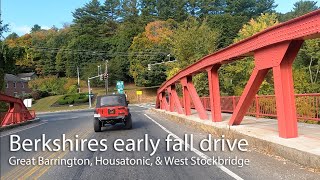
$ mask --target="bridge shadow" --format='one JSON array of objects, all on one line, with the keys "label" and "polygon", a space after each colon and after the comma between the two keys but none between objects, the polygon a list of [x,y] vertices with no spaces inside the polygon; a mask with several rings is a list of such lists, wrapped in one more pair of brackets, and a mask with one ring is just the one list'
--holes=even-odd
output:
[{"label": "bridge shadow", "polygon": [[[121,131],[126,130],[124,124],[120,123],[113,125],[108,125],[104,127],[102,127],[102,132],[109,131]],[[132,129],[129,130],[133,130],[140,129],[147,127],[145,126],[148,126],[148,123],[144,121],[135,121],[133,118],[133,124]]]}]

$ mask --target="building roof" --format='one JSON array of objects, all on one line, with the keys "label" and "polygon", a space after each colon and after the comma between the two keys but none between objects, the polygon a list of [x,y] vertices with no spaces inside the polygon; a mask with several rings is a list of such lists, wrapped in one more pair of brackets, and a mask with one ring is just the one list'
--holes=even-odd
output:
[{"label": "building roof", "polygon": [[27,81],[22,79],[19,77],[12,74],[5,74],[5,78],[4,78],[7,83],[9,81],[14,82],[27,82]]},{"label": "building roof", "polygon": [[31,72],[27,73],[21,73],[16,75],[21,78],[30,77],[37,74],[34,73],[36,72]]}]

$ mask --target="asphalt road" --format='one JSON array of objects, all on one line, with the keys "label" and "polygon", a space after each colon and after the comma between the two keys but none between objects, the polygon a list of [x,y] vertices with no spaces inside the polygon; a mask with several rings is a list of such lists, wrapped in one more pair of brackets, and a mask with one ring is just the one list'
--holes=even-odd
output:
[{"label": "asphalt road", "polygon": [[[246,152],[235,151],[231,152],[225,151],[224,152],[218,151],[205,152],[199,151],[199,147],[195,146],[193,151],[189,150],[180,152],[167,151],[165,140],[169,133],[173,136],[172,140],[178,138],[184,140],[184,134],[193,134],[194,138],[194,144],[198,144],[202,139],[207,138],[208,134],[182,124],[171,121],[149,111],[147,107],[130,106],[133,122],[133,130],[122,130],[122,126],[109,127],[103,128],[103,132],[97,133],[93,132],[93,124],[92,122],[93,112],[88,110],[75,112],[66,112],[46,114],[39,115],[40,121],[23,126],[1,132],[1,179],[62,179],[163,179],[262,179],[266,180],[285,179],[320,179],[319,174],[311,172],[299,166],[287,161],[262,154],[252,149]],[[61,138],[61,134],[65,134],[67,138],[74,139],[86,139],[107,140],[108,148],[106,151],[91,151],[86,148],[82,151],[61,151],[53,152],[43,151],[36,151],[27,152],[22,150],[15,152],[10,152],[10,135],[19,135],[21,140],[28,139],[32,140],[41,138],[42,134],[45,134],[47,139],[54,139]],[[81,160],[88,159],[91,164],[85,165],[74,165],[72,168],[65,165],[48,165],[44,166],[30,165],[9,165],[9,157],[23,158],[24,159],[42,157],[49,159],[74,159]],[[234,165],[215,166],[209,165],[191,165],[191,159],[199,158],[204,159],[214,157],[227,158],[249,159],[249,165],[241,167]],[[136,141],[141,138],[140,150],[137,145],[135,151],[116,151],[113,147],[113,143],[118,139],[123,139],[126,146],[128,144],[127,140],[132,139]],[[96,159],[103,159],[112,164],[112,159],[127,159],[132,160],[132,163],[137,163],[137,160],[150,159],[148,165],[127,165],[121,166],[106,164],[102,165],[96,162]],[[155,161],[158,156],[161,159],[172,157],[179,159],[188,159],[188,165],[183,164],[182,160],[178,163],[181,165],[165,165],[164,160],[161,165],[156,165]],[[146,133],[148,136],[148,142],[150,143],[150,139],[155,142],[160,139],[157,150],[153,156],[149,156],[152,152],[151,144],[147,144],[144,140]],[[183,141],[184,145],[190,145],[190,141]],[[41,149],[40,143],[37,147]],[[144,149],[148,146],[148,150]]]}]

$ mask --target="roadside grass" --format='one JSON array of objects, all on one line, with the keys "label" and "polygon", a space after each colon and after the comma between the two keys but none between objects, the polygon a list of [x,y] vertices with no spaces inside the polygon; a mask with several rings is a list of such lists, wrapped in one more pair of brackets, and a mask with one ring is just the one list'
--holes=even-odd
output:
[{"label": "roadside grass", "polygon": [[56,96],[51,96],[40,99],[35,102],[35,104],[33,104],[31,108],[28,109],[33,110],[35,110],[37,114],[37,112],[52,112],[57,111],[72,110],[83,109],[87,109],[88,107],[88,105],[70,106],[55,107],[51,107],[51,105],[55,103],[59,98],[63,96],[64,95],[58,95]]}]

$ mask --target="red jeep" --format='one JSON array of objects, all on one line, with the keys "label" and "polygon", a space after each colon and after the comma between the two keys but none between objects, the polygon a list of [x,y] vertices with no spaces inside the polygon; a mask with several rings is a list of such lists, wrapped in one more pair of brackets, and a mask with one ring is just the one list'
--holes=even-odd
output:
[{"label": "red jeep", "polygon": [[126,100],[126,96],[123,94],[117,94],[113,95],[109,95],[101,96],[97,97],[97,101],[94,116],[94,130],[95,132],[99,132],[101,131],[101,127],[103,127],[107,125],[114,125],[118,123],[121,123],[125,125],[125,129],[131,129],[132,127],[132,121],[128,106],[128,101]]}]

